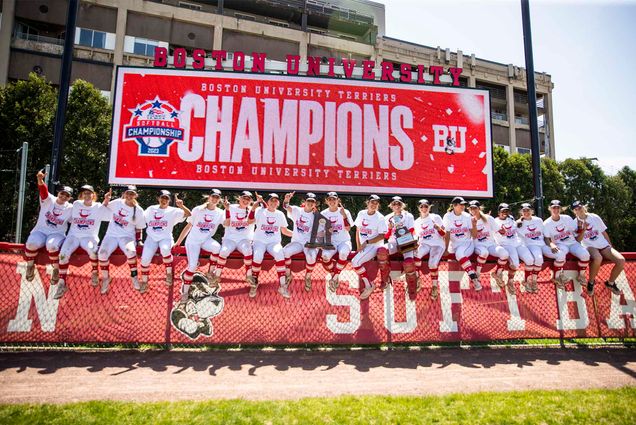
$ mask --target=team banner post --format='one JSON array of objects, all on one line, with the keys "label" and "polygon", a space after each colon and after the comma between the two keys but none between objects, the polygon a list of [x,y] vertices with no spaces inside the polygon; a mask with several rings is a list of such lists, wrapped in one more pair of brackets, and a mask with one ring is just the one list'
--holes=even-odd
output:
[{"label": "team banner post", "polygon": [[109,183],[170,187],[244,188],[247,181],[253,189],[316,191],[335,190],[346,193],[361,193],[493,197],[493,182],[489,92],[484,90],[455,87],[278,75],[148,68],[118,67],[110,151]]}]

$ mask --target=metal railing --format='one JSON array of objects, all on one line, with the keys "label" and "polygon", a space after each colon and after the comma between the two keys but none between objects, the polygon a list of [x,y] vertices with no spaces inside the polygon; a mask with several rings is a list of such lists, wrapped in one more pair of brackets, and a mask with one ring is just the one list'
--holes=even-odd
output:
[{"label": "metal railing", "polygon": [[21,32],[14,32],[14,38],[43,43],[59,45],[63,45],[65,39],[61,38],[55,38]]}]

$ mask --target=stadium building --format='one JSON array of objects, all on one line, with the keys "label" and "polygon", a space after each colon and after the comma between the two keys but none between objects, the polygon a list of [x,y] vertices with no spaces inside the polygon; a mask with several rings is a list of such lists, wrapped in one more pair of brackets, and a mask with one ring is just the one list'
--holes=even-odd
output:
[{"label": "stadium building", "polygon": [[[379,3],[361,0],[81,0],[76,29],[72,80],[79,78],[89,81],[109,97],[113,89],[115,65],[152,66],[155,46],[166,47],[171,54],[175,48],[185,48],[190,55],[194,49],[237,51],[266,53],[268,72],[283,72],[287,54],[300,55],[302,63],[307,56],[327,58],[384,61],[392,61],[398,70],[401,64],[463,68],[459,82],[463,86],[487,89],[491,92],[493,142],[511,152],[530,153],[530,138],[525,71],[522,67],[477,58],[472,54],[395,39],[385,35],[385,6]],[[66,0],[0,0],[1,9],[0,34],[0,84],[26,78],[30,72],[40,73],[55,84],[59,82],[67,6]],[[550,74],[536,73],[541,152],[554,159],[552,84]],[[231,53],[223,65],[232,68]],[[450,85],[450,77],[441,80]]]}]

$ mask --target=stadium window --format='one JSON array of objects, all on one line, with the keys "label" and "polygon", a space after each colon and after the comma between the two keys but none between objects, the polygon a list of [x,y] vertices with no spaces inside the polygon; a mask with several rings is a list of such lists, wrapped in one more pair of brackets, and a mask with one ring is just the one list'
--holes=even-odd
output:
[{"label": "stadium window", "polygon": [[104,49],[106,41],[106,33],[104,32],[92,30],[90,29],[80,28],[79,41],[77,44],[89,47]]},{"label": "stadium window", "polygon": [[531,149],[519,147],[517,149],[517,153],[522,154],[531,154]]},{"label": "stadium window", "polygon": [[154,56],[154,49],[158,46],[158,42],[142,38],[135,38],[134,42],[133,53],[144,56]]},{"label": "stadium window", "polygon": [[186,2],[180,1],[178,4],[179,7],[183,8],[187,8],[187,9],[199,11],[202,10],[202,6]]}]

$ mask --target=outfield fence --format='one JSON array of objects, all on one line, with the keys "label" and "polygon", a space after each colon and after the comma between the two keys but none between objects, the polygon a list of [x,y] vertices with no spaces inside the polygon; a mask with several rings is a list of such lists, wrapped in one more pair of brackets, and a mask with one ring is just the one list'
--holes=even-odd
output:
[{"label": "outfield fence", "polygon": [[[102,295],[99,287],[91,287],[91,268],[86,254],[80,251],[72,259],[67,280],[70,289],[61,300],[54,300],[55,287],[50,284],[50,268],[45,251],[37,255],[37,276],[30,282],[25,279],[26,264],[23,259],[22,245],[0,244],[0,344],[70,343],[77,344],[245,345],[354,344],[464,342],[483,342],[543,338],[632,338],[636,336],[636,253],[626,253],[625,270],[616,281],[621,295],[614,295],[602,284],[609,275],[611,264],[604,264],[599,274],[595,294],[590,297],[574,279],[558,290],[550,280],[551,274],[547,261],[539,276],[539,293],[528,293],[518,284],[515,295],[499,288],[488,273],[495,265],[489,262],[483,269],[481,280],[484,290],[476,293],[456,261],[443,261],[440,267],[440,291],[438,299],[432,299],[430,277],[423,277],[423,287],[414,301],[409,300],[397,261],[392,262],[394,284],[384,290],[376,289],[368,300],[359,300],[359,280],[349,265],[341,274],[341,284],[334,294],[326,287],[330,275],[319,264],[313,272],[311,291],[304,290],[304,262],[301,256],[293,259],[294,280],[290,286],[291,300],[279,296],[276,272],[271,259],[264,260],[257,297],[249,298],[242,258],[232,256],[223,272],[219,291],[204,285],[193,285],[190,301],[184,306],[178,307],[180,280],[170,287],[165,284],[165,270],[158,255],[151,267],[149,289],[144,295],[133,289],[123,254],[118,251],[112,256],[110,270],[113,280],[109,292]],[[175,251],[175,275],[179,275],[186,265],[185,254],[180,246]],[[576,275],[576,262],[567,261],[566,274],[573,279]],[[379,279],[374,263],[367,267],[371,279]],[[517,279],[521,280],[524,272],[518,271]],[[423,271],[428,271],[424,260]]]}]

